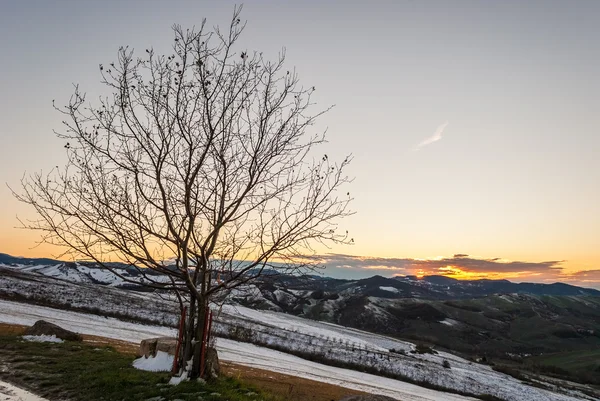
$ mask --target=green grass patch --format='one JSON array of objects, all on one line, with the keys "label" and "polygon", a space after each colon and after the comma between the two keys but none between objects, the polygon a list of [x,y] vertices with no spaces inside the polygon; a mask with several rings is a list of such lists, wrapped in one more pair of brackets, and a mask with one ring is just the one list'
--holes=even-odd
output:
[{"label": "green grass patch", "polygon": [[566,370],[585,370],[597,367],[600,367],[600,349],[591,350],[567,352],[548,354],[532,358],[530,359],[540,364],[559,366]]},{"label": "green grass patch", "polygon": [[564,352],[549,354],[528,358],[526,361],[532,370],[536,370],[545,374],[568,379],[579,382],[584,383],[600,385],[600,349],[592,350]]},{"label": "green grass patch", "polygon": [[207,383],[185,382],[177,386],[167,385],[171,375],[167,373],[157,373],[141,371],[132,367],[134,357],[121,354],[109,347],[96,347],[84,344],[67,342],[60,344],[27,342],[17,337],[0,337],[0,362],[10,368],[0,374],[0,379],[20,385],[48,399],[54,399],[118,401],[123,400],[145,400],[158,397],[168,400],[178,399],[182,400],[231,401],[254,400],[279,401],[283,399],[265,393],[232,378],[224,377]]}]

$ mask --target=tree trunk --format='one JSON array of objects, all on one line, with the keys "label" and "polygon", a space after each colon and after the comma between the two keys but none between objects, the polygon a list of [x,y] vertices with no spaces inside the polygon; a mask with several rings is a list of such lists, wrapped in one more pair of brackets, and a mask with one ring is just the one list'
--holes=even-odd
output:
[{"label": "tree trunk", "polygon": [[192,359],[193,351],[193,346],[195,337],[196,327],[196,298],[192,295],[189,306],[184,332],[184,337],[182,350],[183,350],[181,359],[180,360],[180,372],[182,373],[187,368],[187,364],[190,359]]},{"label": "tree trunk", "polygon": [[190,378],[196,378],[200,377],[202,373],[201,370],[202,348],[204,334],[206,315],[207,307],[207,303],[205,299],[199,299],[197,305],[197,315],[195,335],[194,338],[195,342],[193,348],[193,362],[191,374]]}]

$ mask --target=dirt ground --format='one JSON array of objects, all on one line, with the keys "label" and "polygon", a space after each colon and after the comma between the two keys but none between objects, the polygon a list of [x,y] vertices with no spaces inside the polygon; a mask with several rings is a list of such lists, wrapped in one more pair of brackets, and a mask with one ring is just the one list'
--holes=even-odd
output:
[{"label": "dirt ground", "polygon": [[[288,401],[337,401],[346,395],[363,394],[360,392],[347,389],[339,386],[272,372],[227,362],[222,362],[221,367],[224,374],[245,382],[265,391],[285,397]],[[113,346],[118,351],[125,354],[137,355],[138,344],[91,335],[83,335],[84,342],[99,345]],[[27,327],[18,325],[0,323],[0,335],[21,335]]]},{"label": "dirt ground", "polygon": [[347,395],[364,394],[360,392],[329,384],[296,377],[248,367],[240,365],[223,362],[221,365],[225,374],[239,379],[266,391],[285,397],[288,401],[337,401]]}]

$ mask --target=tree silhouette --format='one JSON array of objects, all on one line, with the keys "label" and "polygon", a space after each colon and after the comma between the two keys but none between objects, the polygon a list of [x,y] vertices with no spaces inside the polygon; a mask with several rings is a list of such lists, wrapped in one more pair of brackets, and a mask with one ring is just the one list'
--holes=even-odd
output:
[{"label": "tree silhouette", "polygon": [[350,181],[344,171],[351,157],[335,164],[328,156],[316,156],[316,147],[325,141],[324,133],[311,133],[315,120],[327,110],[312,112],[314,87],[303,88],[295,71],[284,69],[285,51],[274,61],[264,59],[262,53],[235,49],[245,25],[239,18],[241,8],[236,8],[227,31],[207,28],[204,20],[199,30],[174,26],[173,54],[160,56],[148,48],[139,59],[129,47],[119,48],[117,62],[99,67],[102,81],[111,94],[92,105],[77,85],[67,106],[55,108],[65,115],[64,129],[55,134],[66,142],[67,165],[48,174],[37,173],[24,178],[18,199],[33,206],[40,218],[23,223],[26,227],[41,231],[43,241],[65,247],[64,256],[95,261],[104,268],[115,271],[111,262],[120,261],[138,269],[145,285],[175,294],[181,308],[187,305],[182,360],[192,362],[191,377],[199,377],[205,314],[211,301],[223,298],[230,290],[257,279],[266,269],[291,273],[314,267],[309,256],[316,243],[349,243],[348,233],[337,230],[338,219],[349,215],[350,194],[339,189]]}]

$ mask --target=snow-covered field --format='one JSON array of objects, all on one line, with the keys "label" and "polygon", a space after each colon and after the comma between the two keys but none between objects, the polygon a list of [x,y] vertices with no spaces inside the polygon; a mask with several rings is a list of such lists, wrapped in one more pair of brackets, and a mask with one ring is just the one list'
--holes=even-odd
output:
[{"label": "snow-covered field", "polygon": [[229,361],[266,370],[332,384],[373,394],[385,395],[404,401],[455,401],[474,400],[476,399],[428,389],[408,383],[352,370],[333,367],[309,361],[281,352],[260,347],[254,345],[219,339],[218,344],[220,358]]},{"label": "snow-covered field", "polygon": [[[430,390],[411,384],[345,369],[331,367],[308,361],[277,351],[224,339],[219,339],[217,343],[220,359],[244,365],[301,377],[378,394],[386,395],[408,401],[456,401],[471,400],[471,398]],[[134,323],[124,322],[111,318],[107,318],[67,311],[0,300],[0,322],[27,325],[31,325],[40,319],[44,319],[67,329],[84,334],[96,335],[121,340],[136,342],[149,337],[176,335],[173,329],[156,326],[150,326]]]},{"label": "snow-covered field", "polygon": [[[265,327],[275,327],[281,330],[278,336],[283,337],[281,332],[287,332],[286,343],[283,348],[292,350],[294,347],[309,350],[314,347],[328,347],[328,351],[320,350],[322,355],[344,362],[359,362],[363,366],[368,366],[389,374],[402,376],[417,381],[426,381],[433,384],[467,393],[478,394],[490,394],[503,399],[516,401],[527,400],[555,400],[559,401],[594,399],[582,393],[565,389],[548,383],[546,385],[551,391],[530,386],[510,376],[493,370],[490,366],[476,363],[446,352],[438,351],[434,354],[427,353],[423,354],[413,353],[415,344],[380,335],[323,322],[309,320],[281,313],[268,311],[259,311],[239,306],[226,305],[222,308],[225,316],[219,320],[225,320],[227,315],[237,317],[237,324],[243,324],[244,318],[248,321],[261,324]],[[448,361],[451,369],[443,368],[444,361]]]},{"label": "snow-covered field", "polygon": [[24,390],[5,382],[0,381],[0,401],[48,401],[45,399],[37,396]]},{"label": "snow-covered field", "polygon": [[251,321],[260,323],[266,326],[272,326],[283,329],[311,335],[323,338],[329,338],[339,343],[347,343],[362,346],[367,349],[373,351],[381,351],[386,352],[390,349],[409,351],[414,349],[414,345],[408,342],[395,339],[385,336],[371,333],[356,329],[341,326],[325,322],[310,320],[295,316],[276,312],[266,311],[260,311],[237,305],[224,305],[222,311],[224,314]]},{"label": "snow-covered field", "polygon": [[[34,274],[25,269],[19,269],[13,268],[7,269],[0,266],[0,295],[8,298],[27,299],[27,302],[38,303],[55,306],[66,309],[77,309],[101,315],[142,319],[152,324],[177,326],[178,318],[178,305],[144,292],[128,291],[114,287],[76,281],[72,282],[50,276]],[[50,274],[54,272],[53,268],[49,268],[44,271]],[[73,276],[72,270],[65,270]],[[32,270],[38,266],[27,267]]]},{"label": "snow-covered field", "polygon": [[[441,400],[466,400],[470,398],[427,389],[400,381],[315,363],[284,353],[262,347],[220,338],[217,345],[221,359],[280,373],[292,375],[410,401]],[[580,393],[560,394],[528,386],[511,377],[494,371],[488,366],[475,364],[450,354],[440,353],[436,355],[427,354],[421,355],[411,354],[394,356],[402,359],[402,369],[415,369],[441,377],[452,385],[452,380],[469,385],[475,390],[482,387],[493,390],[507,400],[539,401],[571,401],[591,398]],[[0,300],[0,322],[29,325],[40,319],[44,319],[76,332],[134,342],[138,342],[145,338],[160,336],[175,336],[175,331],[171,328],[126,322],[115,319]],[[412,344],[389,338],[325,323],[315,322],[279,313],[258,311],[241,307],[225,307],[225,313],[254,322],[317,337],[344,338],[345,343],[360,343],[364,348],[381,355],[390,348],[411,350]],[[452,369],[440,368],[440,362],[445,359],[451,361]]]},{"label": "snow-covered field", "polygon": [[107,318],[95,315],[85,314],[39,306],[0,300],[0,322],[24,325],[32,325],[38,320],[46,320],[69,330],[83,334],[89,334],[138,343],[143,339],[161,336],[175,336],[175,330],[167,327],[157,326],[150,326],[126,322],[111,318]]}]

